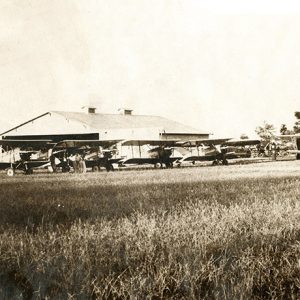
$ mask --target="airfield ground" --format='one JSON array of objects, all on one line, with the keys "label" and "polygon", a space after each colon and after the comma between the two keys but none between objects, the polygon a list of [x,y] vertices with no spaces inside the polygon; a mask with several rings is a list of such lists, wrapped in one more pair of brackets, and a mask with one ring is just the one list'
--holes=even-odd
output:
[{"label": "airfield ground", "polygon": [[107,173],[67,174],[38,174],[31,176],[18,175],[12,178],[0,174],[0,299],[87,299],[127,299],[298,299],[300,293],[300,161],[284,161],[255,164],[161,170],[132,171]]}]

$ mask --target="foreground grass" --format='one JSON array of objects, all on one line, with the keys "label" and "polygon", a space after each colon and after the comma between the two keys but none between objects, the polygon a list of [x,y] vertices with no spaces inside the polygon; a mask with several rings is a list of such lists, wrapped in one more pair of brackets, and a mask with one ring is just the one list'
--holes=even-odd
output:
[{"label": "foreground grass", "polygon": [[111,174],[89,174],[85,176],[48,176],[3,178],[0,197],[0,286],[0,298],[33,299],[47,298],[52,299],[103,299],[107,298],[162,299],[168,298],[205,299],[250,299],[299,298],[300,294],[300,201],[298,197],[300,189],[300,180],[295,162],[221,168],[212,168],[134,172],[122,172]]}]

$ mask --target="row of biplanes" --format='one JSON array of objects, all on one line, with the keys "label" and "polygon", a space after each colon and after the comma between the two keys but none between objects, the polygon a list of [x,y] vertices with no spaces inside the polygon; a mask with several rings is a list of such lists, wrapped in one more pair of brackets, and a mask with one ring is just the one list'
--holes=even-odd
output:
[{"label": "row of biplanes", "polygon": [[93,171],[99,171],[102,167],[108,171],[113,170],[115,165],[119,167],[123,167],[135,165],[151,165],[155,167],[166,168],[170,168],[175,165],[180,166],[184,163],[191,163],[211,161],[213,165],[227,165],[229,159],[249,158],[253,155],[253,151],[258,152],[263,152],[260,140],[254,140],[246,139],[236,140],[225,138],[223,139],[202,139],[185,141],[169,139],[161,140],[65,140],[58,142],[54,142],[51,140],[22,140],[4,139],[0,140],[1,151],[0,164],[0,170],[6,170],[8,176],[13,176],[17,170],[21,170],[26,174],[32,174],[34,169],[48,168],[49,172],[85,172],[87,168]]}]

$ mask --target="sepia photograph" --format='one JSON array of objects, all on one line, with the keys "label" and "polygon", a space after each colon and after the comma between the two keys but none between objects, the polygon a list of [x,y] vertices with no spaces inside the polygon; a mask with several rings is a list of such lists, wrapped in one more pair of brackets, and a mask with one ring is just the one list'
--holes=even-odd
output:
[{"label": "sepia photograph", "polygon": [[294,0],[13,0],[0,0],[0,300],[77,300],[118,299],[143,300],[176,299],[197,300],[300,299],[300,2]]}]

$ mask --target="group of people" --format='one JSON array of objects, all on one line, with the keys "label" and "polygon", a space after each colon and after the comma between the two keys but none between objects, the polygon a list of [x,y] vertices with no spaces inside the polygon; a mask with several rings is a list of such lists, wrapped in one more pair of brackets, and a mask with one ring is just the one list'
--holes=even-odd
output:
[{"label": "group of people", "polygon": [[278,143],[277,145],[275,141],[270,141],[272,142],[269,142],[265,148],[269,153],[272,158],[272,160],[276,160],[280,149]]},{"label": "group of people", "polygon": [[75,174],[76,173],[86,173],[86,164],[84,159],[80,154],[76,153],[73,157],[70,157],[71,162],[72,161]]},{"label": "group of people", "polygon": [[85,173],[86,171],[86,164],[84,158],[78,153],[67,158],[65,153],[63,153],[63,156],[58,159],[56,156],[52,155],[50,157],[51,166],[53,170],[53,172],[56,172],[57,168],[57,164],[61,167],[63,172],[69,172],[70,170],[70,164],[72,163],[73,168],[75,173]]},{"label": "group of people", "polygon": [[271,160],[276,160],[279,153],[280,149],[279,145],[274,141],[270,141],[265,147],[261,147],[263,146],[260,144],[257,145],[257,148],[259,155],[260,153],[271,157],[273,159]]}]

